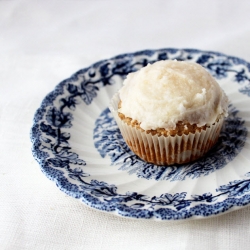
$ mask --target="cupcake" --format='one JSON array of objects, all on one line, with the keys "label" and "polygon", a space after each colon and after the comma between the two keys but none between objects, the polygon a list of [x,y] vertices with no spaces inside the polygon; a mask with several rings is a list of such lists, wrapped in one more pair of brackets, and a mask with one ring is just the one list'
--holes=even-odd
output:
[{"label": "cupcake", "polygon": [[224,119],[227,115],[228,99],[223,91],[215,80],[203,67],[198,64],[193,62],[170,60],[160,61],[150,64],[136,72],[128,74],[121,89],[113,97],[111,101],[110,109],[116,121],[124,139],[131,150],[143,160],[154,164],[161,165],[181,164],[196,160],[204,155],[217,142]]}]

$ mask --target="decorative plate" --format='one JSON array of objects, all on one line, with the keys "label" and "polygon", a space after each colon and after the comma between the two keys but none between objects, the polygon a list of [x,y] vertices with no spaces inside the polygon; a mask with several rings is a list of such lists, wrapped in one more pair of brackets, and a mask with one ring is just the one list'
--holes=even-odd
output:
[{"label": "decorative plate", "polygon": [[[91,207],[126,217],[160,220],[196,219],[212,216],[240,208],[250,203],[250,140],[248,132],[250,127],[250,64],[241,59],[214,52],[201,51],[190,49],[168,49],[148,50],[127,54],[123,54],[110,59],[101,61],[79,71],[69,78],[63,81],[49,94],[45,97],[40,107],[35,114],[34,121],[31,131],[32,151],[41,168],[42,172],[58,186],[65,193],[79,199]],[[122,81],[128,73],[135,71],[154,61],[172,59],[192,61],[199,63],[204,67],[215,77],[230,99],[229,114],[225,122],[218,142],[208,154],[198,161],[180,166],[176,165],[159,167],[155,165],[144,162],[132,153],[123,140],[115,122],[108,108],[111,97],[122,85]]]}]

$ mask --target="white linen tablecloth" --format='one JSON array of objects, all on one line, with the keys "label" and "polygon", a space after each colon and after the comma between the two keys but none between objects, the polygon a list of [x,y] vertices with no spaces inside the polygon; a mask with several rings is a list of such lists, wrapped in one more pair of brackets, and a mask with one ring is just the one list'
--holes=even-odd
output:
[{"label": "white linen tablecloth", "polygon": [[112,0],[72,0],[32,1],[0,0],[0,170],[0,249],[113,249],[250,249],[250,207],[208,219],[158,222],[147,220],[132,220],[91,209],[77,200],[64,194],[49,180],[41,172],[38,164],[32,156],[29,134],[34,114],[46,94],[53,90],[57,83],[68,77],[81,68],[87,67],[94,62],[127,52],[133,52],[139,50],[173,47],[178,48],[194,48],[205,50],[217,51],[250,61],[250,2],[246,0],[239,1],[221,0],[200,1],[158,0],[150,1]]}]

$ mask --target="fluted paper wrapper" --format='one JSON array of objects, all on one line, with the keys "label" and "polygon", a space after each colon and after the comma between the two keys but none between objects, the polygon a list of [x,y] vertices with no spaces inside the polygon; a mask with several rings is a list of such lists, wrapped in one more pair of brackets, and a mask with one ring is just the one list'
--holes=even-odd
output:
[{"label": "fluted paper wrapper", "polygon": [[213,145],[217,142],[222,126],[224,118],[220,118],[219,121],[209,127],[208,127],[200,132],[190,133],[186,135],[166,136],[162,135],[160,136],[151,134],[136,128],[124,122],[118,115],[118,105],[120,101],[119,95],[117,92],[113,97],[110,104],[110,110],[114,117],[124,139],[131,150],[143,160],[152,163],[159,165],[166,165],[187,163],[188,162],[193,161],[201,157],[212,148]]}]

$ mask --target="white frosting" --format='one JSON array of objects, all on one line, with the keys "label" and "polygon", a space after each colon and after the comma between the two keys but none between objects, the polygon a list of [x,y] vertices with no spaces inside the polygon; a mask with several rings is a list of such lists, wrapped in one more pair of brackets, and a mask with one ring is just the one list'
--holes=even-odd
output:
[{"label": "white frosting", "polygon": [[141,127],[146,130],[159,128],[174,129],[178,121],[188,122],[200,126],[213,124],[220,114],[227,116],[228,99],[214,78],[200,65],[192,62],[178,61],[166,60],[168,61],[159,61],[153,64],[149,64],[145,67],[136,72],[128,74],[123,86],[119,92],[122,103],[121,107],[118,111],[122,113],[126,116],[138,121]]}]

